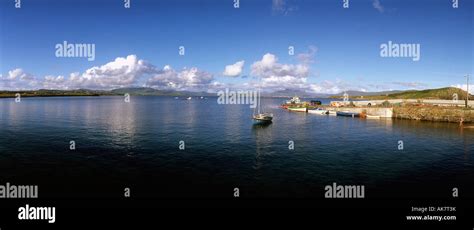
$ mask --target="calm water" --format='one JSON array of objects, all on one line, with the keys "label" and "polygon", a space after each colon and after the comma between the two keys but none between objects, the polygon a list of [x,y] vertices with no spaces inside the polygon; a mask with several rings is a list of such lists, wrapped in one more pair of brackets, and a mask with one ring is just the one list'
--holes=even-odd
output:
[{"label": "calm water", "polygon": [[[458,124],[437,123],[400,120],[369,120],[307,114],[293,113],[277,108],[283,99],[262,99],[267,109],[275,115],[274,122],[267,126],[253,126],[250,118],[253,111],[246,105],[217,105],[216,98],[198,99],[188,101],[165,97],[132,97],[131,103],[124,103],[122,97],[59,97],[55,98],[23,98],[21,103],[14,103],[13,99],[0,99],[0,182],[39,184],[43,196],[66,197],[99,197],[113,194],[122,195],[123,187],[132,186],[136,194],[145,197],[222,197],[231,196],[233,187],[239,187],[244,195],[254,197],[323,197],[323,186],[332,183],[365,185],[367,197],[406,197],[427,196],[440,197],[450,193],[451,187],[459,187],[467,191],[473,191],[474,167],[474,129],[460,129]],[[76,143],[76,151],[69,151],[69,143],[73,139]],[[288,150],[289,140],[295,141],[295,151]],[[404,141],[404,151],[398,151],[398,140]],[[185,141],[185,150],[178,150],[180,140]]]}]

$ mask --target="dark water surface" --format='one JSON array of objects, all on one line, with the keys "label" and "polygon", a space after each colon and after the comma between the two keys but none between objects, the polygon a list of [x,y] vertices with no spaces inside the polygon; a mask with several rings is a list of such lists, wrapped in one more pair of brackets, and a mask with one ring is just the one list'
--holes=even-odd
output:
[{"label": "dark water surface", "polygon": [[[180,100],[170,97],[132,97],[131,103],[124,103],[122,97],[56,97],[52,98],[23,98],[21,103],[15,103],[13,99],[0,99],[0,182],[39,184],[40,195],[50,197],[86,197],[123,196],[123,187],[132,187],[137,196],[148,197],[230,197],[234,187],[240,187],[242,195],[249,197],[323,197],[325,185],[334,183],[343,184],[365,185],[367,197],[442,197],[451,195],[452,186],[469,191],[472,197],[474,174],[474,129],[460,129],[458,124],[438,123],[402,120],[374,120],[295,113],[278,108],[283,99],[262,99],[268,111],[275,113],[274,122],[267,126],[253,126],[251,119],[252,109],[247,105],[218,105],[216,98]],[[76,151],[69,151],[70,140],[76,141]],[[295,151],[288,150],[288,143],[291,139],[295,145]],[[185,150],[178,150],[180,140],[185,141]],[[398,150],[398,140],[404,141],[404,150]]]}]

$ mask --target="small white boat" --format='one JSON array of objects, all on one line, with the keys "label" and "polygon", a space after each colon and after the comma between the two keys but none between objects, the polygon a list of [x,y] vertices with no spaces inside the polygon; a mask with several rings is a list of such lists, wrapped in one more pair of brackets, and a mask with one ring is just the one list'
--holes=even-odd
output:
[{"label": "small white boat", "polygon": [[380,116],[374,115],[366,115],[366,118],[369,119],[380,119]]},{"label": "small white boat", "polygon": [[335,116],[337,116],[337,112],[335,111],[333,111],[329,110],[328,113],[328,115]]},{"label": "small white boat", "polygon": [[312,110],[308,110],[308,113],[316,114],[321,115],[326,115],[328,114],[328,110],[322,109],[310,109]]},{"label": "small white boat", "polygon": [[289,112],[290,111],[299,112],[307,112],[307,108],[305,107],[288,107]]},{"label": "small white boat", "polygon": [[186,98],[186,100],[191,100],[192,98],[193,97],[190,97]]}]

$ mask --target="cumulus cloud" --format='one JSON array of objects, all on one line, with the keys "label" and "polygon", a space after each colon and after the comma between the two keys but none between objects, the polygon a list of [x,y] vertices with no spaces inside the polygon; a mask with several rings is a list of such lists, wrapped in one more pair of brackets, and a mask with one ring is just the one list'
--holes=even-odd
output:
[{"label": "cumulus cloud", "polygon": [[360,91],[364,92],[368,91],[367,87],[356,84],[353,84],[349,82],[339,79],[334,80],[336,81],[331,81],[327,80],[320,82],[322,83],[314,84],[310,84],[308,87],[310,92],[317,93],[331,94],[335,94],[340,93],[346,91]]},{"label": "cumulus cloud", "polygon": [[392,84],[401,86],[414,89],[419,89],[424,88],[429,85],[428,84],[417,82],[392,82]]},{"label": "cumulus cloud", "polygon": [[2,75],[0,82],[1,83],[0,88],[7,89],[21,90],[28,89],[34,87],[38,85],[38,81],[36,79],[33,75],[26,72],[22,69],[20,68],[16,68],[16,69],[9,71],[7,75],[5,76]]},{"label": "cumulus cloud", "polygon": [[[452,87],[460,88],[461,89],[465,91],[467,90],[467,84],[459,84],[455,85],[452,85]],[[474,95],[474,84],[469,84],[469,93],[473,95]]]},{"label": "cumulus cloud", "polygon": [[384,11],[384,8],[381,4],[379,0],[373,0],[372,3],[373,7],[381,13],[385,12]]},{"label": "cumulus cloud", "polygon": [[227,65],[223,73],[224,76],[235,77],[239,76],[242,72],[244,64],[244,61],[242,60],[231,65]]},{"label": "cumulus cloud", "polygon": [[260,77],[262,82],[262,87],[271,88],[300,88],[305,87],[309,73],[309,66],[306,64],[283,64],[279,63],[277,57],[272,54],[268,53],[263,56],[261,60],[254,62],[251,66],[251,73],[252,75]]},{"label": "cumulus cloud", "polygon": [[133,86],[139,78],[145,75],[154,73],[156,67],[140,59],[138,59],[136,55],[130,55],[125,58],[121,57],[116,58],[115,60],[99,67],[96,66],[89,69],[80,75],[76,73],[71,74],[69,81],[69,85],[72,87],[98,88],[105,89]]},{"label": "cumulus cloud", "polygon": [[42,88],[49,89],[66,89],[70,87],[66,85],[67,82],[64,76],[57,76],[47,75],[49,76],[45,76],[43,81],[42,84]]},{"label": "cumulus cloud", "polygon": [[167,64],[163,69],[154,74],[147,82],[146,85],[150,87],[162,89],[188,90],[206,90],[206,88],[214,79],[212,74],[198,69],[194,67],[189,69],[185,68],[180,71],[177,71]]},{"label": "cumulus cloud", "polygon": [[[171,89],[176,90],[216,92],[224,88],[249,89],[254,89],[258,86],[267,91],[273,91],[289,89],[297,89],[317,93],[338,93],[344,90],[363,90],[363,88],[352,85],[343,81],[324,81],[319,84],[308,82],[310,71],[309,65],[316,50],[311,48],[308,52],[298,57],[299,62],[295,64],[280,63],[277,57],[270,53],[263,55],[261,59],[254,62],[250,67],[251,76],[259,78],[249,78],[247,82],[231,83],[219,82],[214,78],[213,74],[195,67],[178,69],[174,69],[169,65],[159,68],[138,58],[135,54],[124,57],[119,57],[112,61],[103,65],[90,68],[82,72],[75,72],[65,76],[47,75],[40,79],[20,69],[14,69],[0,77],[0,87],[8,90],[27,89],[76,89],[80,88],[95,89],[109,89],[127,87],[145,86],[154,88],[167,90]],[[225,66],[224,76],[241,76],[244,61],[239,61],[231,65]]]}]

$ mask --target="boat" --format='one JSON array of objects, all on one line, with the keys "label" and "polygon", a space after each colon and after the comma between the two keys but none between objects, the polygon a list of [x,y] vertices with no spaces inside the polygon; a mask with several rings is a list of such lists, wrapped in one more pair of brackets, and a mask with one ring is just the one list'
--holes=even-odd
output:
[{"label": "boat", "polygon": [[289,111],[300,112],[307,112],[307,108],[305,107],[289,107],[287,108]]},{"label": "boat", "polygon": [[300,104],[301,102],[300,98],[296,96],[295,96],[290,99],[291,100],[286,101],[286,104]]},{"label": "boat", "polygon": [[271,113],[260,113],[253,115],[253,117],[254,123],[258,124],[267,123],[271,123],[273,118],[273,114]]},{"label": "boat", "polygon": [[329,113],[328,110],[323,109],[319,108],[315,109],[308,109],[308,113],[316,114],[321,115],[327,115]]},{"label": "boat", "polygon": [[328,113],[328,115],[335,116],[337,115],[337,112],[332,110],[329,110]]},{"label": "boat", "polygon": [[358,117],[361,115],[358,113],[346,111],[337,111],[336,114],[337,112],[337,116],[341,116],[354,117]]},{"label": "boat", "polygon": [[254,110],[254,113],[252,117],[253,120],[255,125],[266,124],[272,123],[273,115],[272,113],[268,113],[264,112],[263,111],[261,108],[261,104],[260,89],[258,89],[257,105]]},{"label": "boat", "polygon": [[193,98],[191,97],[187,97],[186,100],[191,100]]},{"label": "boat", "polygon": [[366,119],[380,119],[380,116],[376,115],[366,115]]}]

